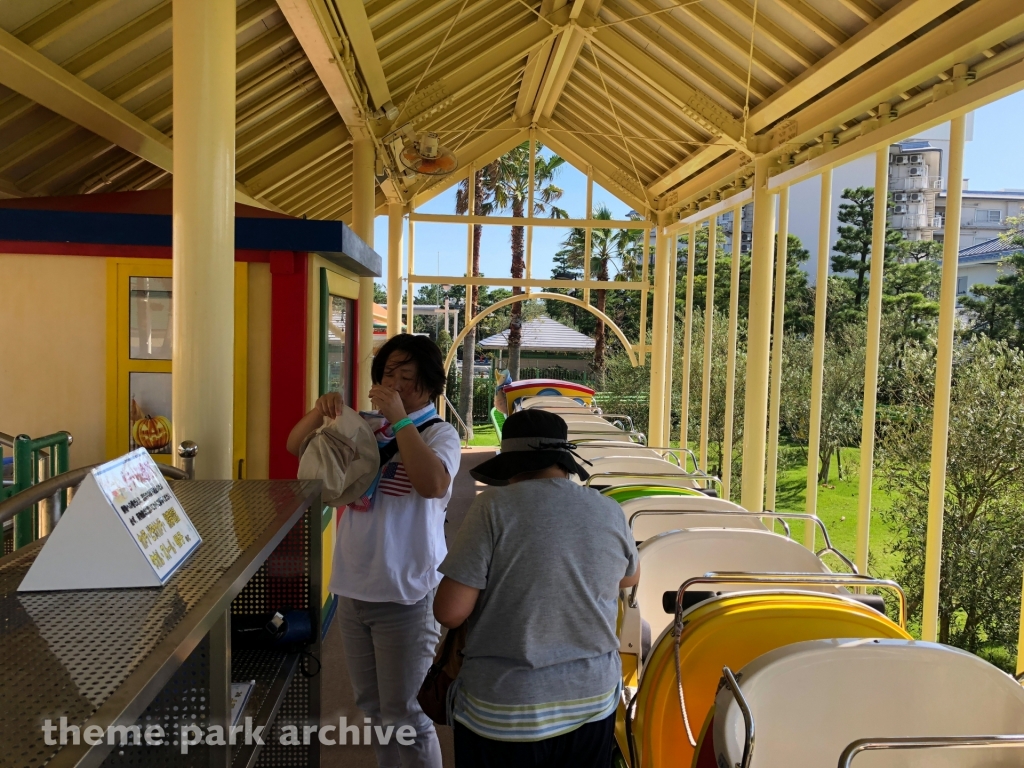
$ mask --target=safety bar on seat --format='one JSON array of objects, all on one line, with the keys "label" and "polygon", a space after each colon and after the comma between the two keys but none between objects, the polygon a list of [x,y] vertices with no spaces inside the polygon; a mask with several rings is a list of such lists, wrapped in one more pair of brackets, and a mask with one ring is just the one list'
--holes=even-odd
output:
[{"label": "safety bar on seat", "polygon": [[709,572],[703,576],[690,578],[681,585],[677,593],[675,623],[673,631],[678,639],[683,629],[683,597],[688,589],[699,584],[739,584],[781,587],[816,586],[874,587],[888,589],[896,593],[899,603],[899,626],[905,630],[907,625],[907,602],[904,590],[897,582],[858,574],[811,573],[759,572]]},{"label": "safety bar on seat", "polygon": [[737,510],[658,510],[641,510],[632,514],[629,519],[629,528],[632,533],[634,520],[638,517],[646,515],[702,515],[749,516],[761,518],[777,519],[783,524],[787,538],[791,538],[791,531],[786,520],[791,519],[810,521],[820,527],[825,543],[825,547],[815,552],[819,559],[825,554],[832,554],[842,561],[855,574],[859,573],[855,564],[846,556],[832,546],[827,529],[822,520],[815,515],[804,513],[783,513],[766,511],[755,513]]},{"label": "safety bar on seat", "polygon": [[867,751],[882,750],[899,750],[945,748],[996,747],[1024,747],[1024,734],[1006,735],[946,736],[920,737],[888,737],[859,739],[848,745],[841,754],[837,768],[851,768],[854,759],[857,755]]},{"label": "safety bar on seat", "polygon": [[669,479],[676,480],[685,478],[706,483],[705,489],[709,490],[713,489],[716,482],[721,489],[721,482],[719,478],[703,473],[692,473],[684,471],[677,473],[659,473],[639,471],[613,471],[592,473],[585,482],[585,486],[591,486],[596,478],[640,478]]}]

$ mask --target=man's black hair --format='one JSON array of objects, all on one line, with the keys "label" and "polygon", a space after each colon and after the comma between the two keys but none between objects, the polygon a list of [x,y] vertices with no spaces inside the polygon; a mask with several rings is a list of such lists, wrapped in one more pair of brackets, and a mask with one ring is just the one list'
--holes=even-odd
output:
[{"label": "man's black hair", "polygon": [[438,397],[445,389],[446,379],[441,350],[429,337],[405,333],[394,336],[381,347],[373,359],[371,370],[371,379],[374,384],[380,384],[383,378],[387,362],[393,353],[397,352],[404,355],[405,359],[399,358],[403,362],[414,362],[417,367],[417,383],[420,388],[428,393],[431,399]]}]

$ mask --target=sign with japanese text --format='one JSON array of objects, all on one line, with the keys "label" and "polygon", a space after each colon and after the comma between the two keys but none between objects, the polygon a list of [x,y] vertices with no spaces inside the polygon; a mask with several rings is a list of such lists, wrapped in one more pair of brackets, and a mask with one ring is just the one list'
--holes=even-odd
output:
[{"label": "sign with japanese text", "polygon": [[145,449],[141,448],[93,470],[93,474],[103,495],[115,510],[134,540],[150,563],[162,584],[201,542],[201,538],[160,472],[158,466]]},{"label": "sign with japanese text", "polygon": [[20,586],[19,591],[33,591],[157,587],[163,585],[203,541],[149,452],[141,448],[93,469],[82,482],[63,516],[47,538]]}]

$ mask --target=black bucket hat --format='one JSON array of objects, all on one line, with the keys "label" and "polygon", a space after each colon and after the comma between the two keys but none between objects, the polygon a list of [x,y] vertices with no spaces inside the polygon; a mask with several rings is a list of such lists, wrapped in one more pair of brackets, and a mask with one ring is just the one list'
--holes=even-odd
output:
[{"label": "black bucket hat", "polygon": [[538,409],[527,409],[511,414],[503,425],[500,452],[493,458],[470,470],[470,476],[485,484],[499,486],[507,485],[510,478],[521,473],[539,471],[556,464],[585,480],[590,474],[581,467],[579,462],[590,463],[574,454],[575,445],[567,441],[568,430],[566,422],[556,414]]}]

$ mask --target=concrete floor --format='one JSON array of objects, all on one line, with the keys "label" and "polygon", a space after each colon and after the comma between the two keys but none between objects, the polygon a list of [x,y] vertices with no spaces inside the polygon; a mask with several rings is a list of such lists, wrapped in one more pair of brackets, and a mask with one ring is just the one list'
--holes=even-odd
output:
[{"label": "concrete floor", "polygon": [[[339,630],[332,624],[323,643],[322,676],[322,724],[336,724],[339,717],[345,716],[349,723],[362,723],[362,715],[355,705],[351,684],[347,670]],[[461,465],[456,477],[446,519],[446,536],[450,541],[458,530],[473,499],[485,486],[475,482],[468,474],[469,470],[494,455],[494,448],[464,448]],[[372,746],[344,746],[321,746],[322,768],[377,768]],[[437,726],[442,752],[444,768],[454,768],[452,730],[446,726]]]}]

